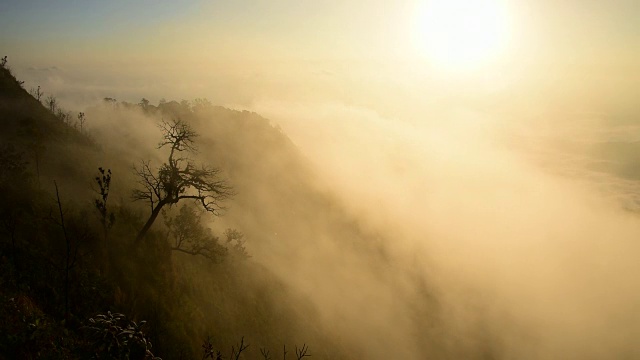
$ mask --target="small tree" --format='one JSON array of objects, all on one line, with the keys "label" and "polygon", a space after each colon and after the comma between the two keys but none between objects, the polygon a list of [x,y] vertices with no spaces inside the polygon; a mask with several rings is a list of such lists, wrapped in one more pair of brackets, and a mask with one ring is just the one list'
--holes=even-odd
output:
[{"label": "small tree", "polygon": [[58,106],[57,111],[56,109],[55,115],[61,122],[71,127],[75,127],[75,125],[71,123],[71,114],[68,110],[67,112]]},{"label": "small tree", "polygon": [[52,114],[56,115],[58,109],[58,105],[56,97],[49,95],[46,100],[46,105],[49,109]]},{"label": "small tree", "polygon": [[143,110],[147,110],[150,104],[150,101],[145,98],[142,98],[139,104],[138,104]]},{"label": "small tree", "polygon": [[112,108],[116,108],[118,107],[118,103],[116,98],[109,97],[105,97],[103,100],[103,104],[106,106],[111,106]]},{"label": "small tree", "polygon": [[40,86],[39,86],[35,89],[31,88],[30,93],[38,102],[41,102],[42,97],[44,96],[44,92],[42,91]]},{"label": "small tree", "polygon": [[173,218],[167,216],[165,224],[169,230],[167,236],[170,241],[172,250],[194,255],[199,255],[204,257],[213,262],[220,262],[226,254],[227,249],[219,244],[219,239],[212,234],[211,230],[201,224],[201,214],[194,207],[184,204],[180,209],[179,214]]},{"label": "small tree", "polygon": [[102,226],[103,234],[103,239],[101,248],[105,257],[105,272],[108,272],[110,260],[110,256],[108,240],[109,231],[113,226],[115,222],[115,214],[107,209],[107,203],[109,195],[112,175],[110,168],[105,171],[102,167],[98,167],[99,175],[94,177],[99,189],[93,189],[99,197],[94,200],[94,204],[99,214],[99,219]]},{"label": "small tree", "polygon": [[84,112],[79,112],[77,116],[78,120],[79,128],[80,128],[80,132],[83,132],[84,130],[84,125],[86,121],[86,117]]},{"label": "small tree", "polygon": [[93,358],[99,359],[154,360],[162,360],[151,352],[152,344],[148,337],[143,329],[147,321],[136,322],[126,319],[125,315],[108,311],[107,314],[99,314],[94,317],[89,319],[87,325],[82,328],[86,331],[93,344]]},{"label": "small tree", "polygon": [[251,257],[248,253],[245,246],[244,234],[241,232],[235,229],[228,228],[224,233],[225,237],[226,237],[227,247],[233,257],[240,258],[247,258]]},{"label": "small tree", "polygon": [[175,204],[182,200],[193,200],[201,205],[203,209],[217,216],[221,208],[221,202],[232,195],[231,187],[225,181],[218,178],[219,169],[203,166],[197,167],[192,160],[188,158],[186,154],[197,152],[193,142],[197,135],[188,124],[180,120],[173,120],[168,122],[163,120],[160,126],[164,137],[157,148],[162,148],[166,146],[170,148],[167,162],[161,165],[157,171],[153,171],[149,162],[143,162],[140,167],[134,168],[139,182],[143,189],[136,189],[133,193],[134,200],[141,200],[150,202],[151,214],[137,236],[137,243],[142,240],[159,215],[164,206]]}]

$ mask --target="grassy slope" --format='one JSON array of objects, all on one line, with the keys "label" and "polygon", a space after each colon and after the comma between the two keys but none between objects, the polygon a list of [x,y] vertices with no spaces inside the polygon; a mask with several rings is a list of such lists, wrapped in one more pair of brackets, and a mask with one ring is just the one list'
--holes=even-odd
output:
[{"label": "grassy slope", "polygon": [[[3,256],[2,265],[6,270],[0,288],[6,324],[15,323],[20,317],[20,327],[3,329],[13,334],[0,350],[10,358],[40,357],[44,351],[55,357],[78,357],[78,348],[86,345],[79,327],[89,316],[108,310],[124,311],[132,318],[148,319],[157,354],[170,358],[194,356],[206,334],[214,336],[214,345],[226,349],[243,335],[254,342],[254,352],[260,346],[279,348],[283,344],[312,343],[318,357],[323,353],[337,355],[329,349],[335,345],[312,324],[313,308],[262,265],[253,261],[233,261],[213,266],[192,257],[171,254],[160,241],[138,253],[131,253],[127,245],[144,215],[144,209],[130,203],[122,196],[113,208],[118,220],[111,245],[112,269],[108,276],[101,275],[103,259],[99,250],[100,237],[91,203],[93,195],[89,185],[97,167],[130,168],[131,158],[111,158],[108,144],[96,144],[87,136],[63,123],[26,92],[7,70],[0,68],[0,121],[2,128],[2,146],[11,144],[27,163],[25,178],[11,186],[22,194],[17,202],[30,204],[33,209],[23,214],[16,233],[18,259]],[[283,173],[297,174],[300,161],[292,144],[278,131],[257,115],[213,107],[199,116],[192,115],[193,122],[215,119],[215,124],[203,138],[202,146],[207,153],[235,154],[228,158],[218,156],[214,160],[223,167],[240,194],[236,203],[247,212],[247,218],[261,219],[267,212],[251,199],[266,186],[274,193],[281,192],[304,208],[310,200],[315,208],[324,201],[319,194],[302,183],[306,176],[287,176],[288,182],[280,181]],[[76,222],[85,227],[87,234],[79,245],[78,264],[73,271],[71,297],[71,322],[65,321],[62,309],[60,264],[62,239],[55,220],[52,179],[59,184],[68,222]],[[114,181],[123,181],[118,186],[124,190],[134,187],[130,175],[115,174]],[[250,190],[253,180],[248,173],[268,178],[257,191]],[[260,221],[266,228],[253,230],[253,234],[272,231],[268,223],[280,217],[267,217]],[[10,249],[7,232],[3,236],[3,249]],[[164,114],[183,115],[165,106]],[[40,177],[36,176],[35,158],[38,157]],[[264,146],[274,151],[265,156]]]}]

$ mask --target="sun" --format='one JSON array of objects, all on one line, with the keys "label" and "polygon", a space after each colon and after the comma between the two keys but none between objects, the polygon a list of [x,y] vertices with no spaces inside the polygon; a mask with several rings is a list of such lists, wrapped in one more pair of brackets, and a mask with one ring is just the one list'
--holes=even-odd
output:
[{"label": "sun", "polygon": [[423,2],[417,9],[415,13],[415,42],[420,52],[425,56],[436,66],[450,70],[465,70],[480,67],[500,57],[506,49],[509,38],[508,11],[504,0],[432,0]]}]

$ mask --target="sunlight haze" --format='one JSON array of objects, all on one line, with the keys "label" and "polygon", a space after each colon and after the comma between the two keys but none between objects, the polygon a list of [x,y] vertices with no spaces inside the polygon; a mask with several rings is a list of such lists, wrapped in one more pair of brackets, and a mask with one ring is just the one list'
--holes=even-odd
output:
[{"label": "sunlight haze", "polygon": [[[118,358],[109,347],[85,334],[148,322],[135,340],[163,359],[213,358],[219,348],[226,358],[303,358],[306,350],[316,359],[640,359],[640,135],[640,0],[402,0],[80,1],[10,0],[0,4],[0,119],[4,122],[0,147],[0,259],[0,331],[13,334],[0,342],[0,358],[87,358]],[[119,358],[136,351],[126,343]]]}]

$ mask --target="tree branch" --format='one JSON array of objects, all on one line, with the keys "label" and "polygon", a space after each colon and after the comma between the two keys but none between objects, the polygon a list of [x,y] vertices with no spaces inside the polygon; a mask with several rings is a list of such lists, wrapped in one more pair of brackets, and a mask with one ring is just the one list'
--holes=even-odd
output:
[{"label": "tree branch", "polygon": [[166,163],[160,166],[156,173],[152,171],[148,161],[143,161],[139,167],[133,167],[142,189],[135,189],[132,195],[134,200],[145,200],[151,203],[151,216],[138,235],[138,240],[141,240],[154,222],[163,206],[175,204],[184,199],[191,199],[200,203],[204,209],[217,216],[223,208],[221,203],[233,195],[231,187],[223,180],[217,178],[220,170],[203,166],[198,168],[187,156],[180,155],[184,152],[195,153],[197,150],[194,144],[194,139],[198,136],[187,123],[179,119],[170,121],[163,120],[159,125],[163,133],[163,137],[157,148],[170,146],[170,152]]}]

